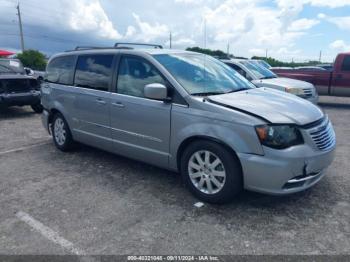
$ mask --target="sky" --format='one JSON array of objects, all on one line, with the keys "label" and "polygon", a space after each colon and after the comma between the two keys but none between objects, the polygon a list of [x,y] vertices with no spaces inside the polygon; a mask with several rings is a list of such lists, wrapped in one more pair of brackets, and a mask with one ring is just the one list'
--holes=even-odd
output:
[{"label": "sky", "polygon": [[[132,42],[161,44],[168,48],[170,31],[172,35],[172,47],[178,49],[197,46],[227,51],[228,46],[231,53],[237,56],[251,57],[255,55],[262,56],[267,55],[285,61],[297,61],[318,60],[322,50],[322,62],[332,62],[338,52],[350,51],[350,0],[161,0],[21,0],[20,5],[23,25],[25,48],[40,50],[49,56],[55,53],[73,49],[78,45],[99,46],[111,46],[116,42]],[[20,51],[19,27],[16,7],[19,0],[0,0],[0,49]]]}]

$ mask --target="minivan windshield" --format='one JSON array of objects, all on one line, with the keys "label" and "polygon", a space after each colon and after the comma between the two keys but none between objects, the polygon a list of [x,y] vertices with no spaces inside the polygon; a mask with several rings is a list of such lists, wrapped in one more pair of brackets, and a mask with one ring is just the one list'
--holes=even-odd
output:
[{"label": "minivan windshield", "polygon": [[9,59],[0,59],[0,74],[25,74],[25,72],[22,64],[19,60]]},{"label": "minivan windshield", "polygon": [[258,79],[268,79],[277,78],[276,74],[275,74],[270,70],[262,66],[257,62],[255,61],[251,61],[248,60],[244,61],[240,61],[240,63],[247,67]]},{"label": "minivan windshield", "polygon": [[188,53],[178,53],[174,54],[157,54],[152,56],[161,63],[186,90],[190,95],[214,95],[234,92],[254,88],[256,87],[248,81],[233,69],[216,59],[204,54]]}]

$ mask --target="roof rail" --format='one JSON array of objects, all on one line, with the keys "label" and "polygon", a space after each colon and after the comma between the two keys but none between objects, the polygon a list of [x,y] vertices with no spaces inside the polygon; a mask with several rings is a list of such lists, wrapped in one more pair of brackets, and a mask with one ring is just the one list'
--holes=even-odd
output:
[{"label": "roof rail", "polygon": [[114,43],[116,44],[112,47],[106,47],[88,46],[78,46],[73,50],[69,50],[65,52],[68,52],[84,50],[105,49],[133,49],[132,47],[124,46],[122,45],[128,45],[145,46],[149,46],[160,49],[163,49],[162,45],[150,44],[132,43]]},{"label": "roof rail", "polygon": [[68,50],[64,52],[69,52],[85,50],[92,50],[97,49],[101,50],[106,49],[133,49],[129,47],[102,47],[86,46],[76,46],[78,47],[74,47],[76,48],[72,50]]},{"label": "roof rail", "polygon": [[77,46],[74,50],[74,51],[83,50],[98,49],[111,49],[114,47],[103,47],[87,46]]},{"label": "roof rail", "polygon": [[114,47],[117,48],[119,48],[124,45],[128,45],[141,46],[147,46],[156,48],[161,49],[163,49],[163,47],[164,46],[155,44],[139,43],[115,43]]}]

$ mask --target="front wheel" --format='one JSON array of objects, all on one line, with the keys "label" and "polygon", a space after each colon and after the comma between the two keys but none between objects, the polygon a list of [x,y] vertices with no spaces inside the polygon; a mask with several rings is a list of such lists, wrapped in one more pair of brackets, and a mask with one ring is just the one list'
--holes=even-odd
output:
[{"label": "front wheel", "polygon": [[73,146],[74,142],[68,125],[62,114],[58,113],[56,113],[53,118],[52,125],[52,135],[54,143],[57,148],[62,151],[69,151]]},{"label": "front wheel", "polygon": [[35,113],[41,114],[43,111],[43,106],[39,103],[40,104],[31,105],[31,107]]},{"label": "front wheel", "polygon": [[200,199],[206,202],[220,204],[232,201],[237,194],[242,190],[242,171],[237,157],[225,147],[217,143],[210,141],[197,141],[190,144],[185,150],[181,159],[181,173],[185,183],[193,194]]}]

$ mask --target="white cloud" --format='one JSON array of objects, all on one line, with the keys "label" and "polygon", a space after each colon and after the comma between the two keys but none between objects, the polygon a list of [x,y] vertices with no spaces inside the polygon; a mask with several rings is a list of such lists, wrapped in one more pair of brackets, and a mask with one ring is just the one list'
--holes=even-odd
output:
[{"label": "white cloud", "polygon": [[73,30],[87,32],[96,32],[98,36],[110,39],[118,39],[123,38],[114,27],[112,23],[107,16],[99,1],[97,0],[88,1],[84,0],[79,0],[77,1],[72,1],[70,11],[71,9],[70,15],[67,19],[70,26]]},{"label": "white cloud", "polygon": [[251,48],[253,49],[249,49],[248,51],[251,55],[252,56],[265,56],[266,54],[266,50],[257,48]]},{"label": "white cloud", "polygon": [[350,1],[348,0],[306,0],[303,2],[308,3],[314,6],[326,7],[335,8],[339,7],[350,6]]},{"label": "white cloud", "polygon": [[340,17],[336,17],[328,16],[322,13],[320,13],[319,15],[318,13],[318,18],[327,21],[336,25],[339,29],[346,30],[350,30],[350,16]]},{"label": "white cloud", "polygon": [[135,27],[132,26],[128,26],[125,36],[125,38],[131,38],[135,35],[136,31]]},{"label": "white cloud", "polygon": [[309,19],[304,18],[293,21],[292,23],[288,28],[289,31],[302,31],[307,30],[320,23],[320,21],[313,19]]},{"label": "white cloud", "polygon": [[346,41],[343,40],[337,40],[335,41],[330,44],[330,48],[334,49],[338,51],[350,51],[350,45],[344,42]]},{"label": "white cloud", "polygon": [[151,24],[147,22],[141,20],[140,16],[134,13],[132,14],[134,18],[136,23],[136,27],[138,28],[138,32],[134,32],[135,38],[136,39],[142,40],[148,42],[152,41],[152,40],[164,38],[169,36],[170,31],[167,25],[157,23]]},{"label": "white cloud", "polygon": [[326,20],[334,24],[339,28],[343,30],[350,30],[350,16],[346,17],[327,17]]},{"label": "white cloud", "polygon": [[317,7],[322,7],[335,8],[347,6],[350,6],[350,1],[348,0],[293,0],[295,1],[287,0],[276,0],[277,4],[281,7],[294,8],[301,8],[305,5],[309,5]]},{"label": "white cloud", "polygon": [[[196,43],[193,39],[189,38],[180,38],[172,41],[172,48],[184,48],[192,46],[196,44]],[[169,46],[170,42],[169,40],[165,42],[165,46]]]},{"label": "white cloud", "polygon": [[[350,28],[350,17],[333,17],[327,16],[327,9],[321,8],[324,13],[314,17],[302,12],[306,6],[315,10],[320,10],[314,7],[332,8],[350,5],[350,0],[343,1],[339,0],[272,0],[268,1],[264,0],[179,0],[157,1],[152,0],[128,1],[119,6],[115,1],[99,0],[46,0],[44,7],[41,0],[27,0],[21,2],[25,27],[25,34],[33,34],[48,35],[54,43],[54,37],[71,40],[70,44],[92,44],[96,43],[109,45],[111,39],[168,44],[169,34],[172,30],[174,48],[184,48],[190,46],[204,46],[204,20],[206,20],[207,34],[206,48],[226,50],[227,44],[230,43],[230,50],[238,56],[265,55],[265,50],[268,49],[268,55],[281,59],[290,59],[295,56],[302,57],[307,54],[299,53],[302,39],[321,35],[309,30],[319,23],[330,22],[345,30]],[[4,21],[1,17],[6,17],[6,21],[10,21],[16,18],[8,16],[8,11],[0,4],[0,22]],[[334,49],[322,47],[323,51],[336,53]],[[0,44],[8,46],[1,36]],[[29,32],[30,25],[34,27],[33,32]],[[349,42],[347,38],[343,38],[345,42]],[[12,42],[17,44],[17,39]],[[323,35],[329,35],[327,31]],[[43,6],[42,11],[39,6]],[[27,38],[28,43],[31,38]],[[309,53],[314,51],[304,51]]]},{"label": "white cloud", "polygon": [[[296,19],[302,10],[302,6],[292,5],[288,2],[280,3],[279,8],[262,6],[259,0],[248,1],[238,0],[226,0],[219,5],[213,8],[204,7],[203,16],[206,20],[208,40],[208,47],[213,48],[220,48],[224,51],[228,41],[234,53],[238,55],[258,55],[265,54],[265,50],[269,49],[269,55],[279,56],[280,58],[295,55],[294,45],[296,40],[303,36],[309,29],[319,23],[319,20],[309,19]],[[203,36],[203,29],[198,30],[198,39]],[[289,52],[282,52],[280,48],[286,48],[283,50],[292,50]]]}]

